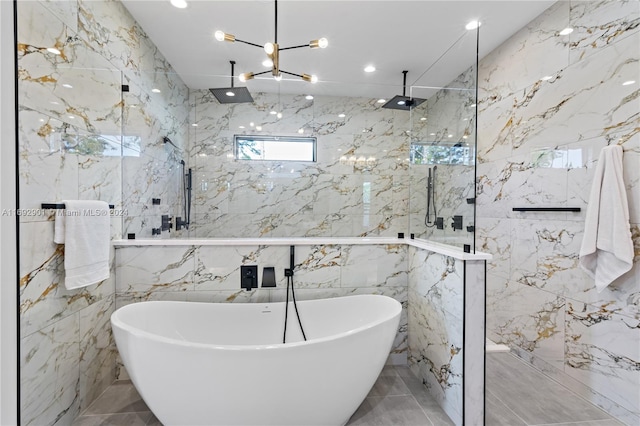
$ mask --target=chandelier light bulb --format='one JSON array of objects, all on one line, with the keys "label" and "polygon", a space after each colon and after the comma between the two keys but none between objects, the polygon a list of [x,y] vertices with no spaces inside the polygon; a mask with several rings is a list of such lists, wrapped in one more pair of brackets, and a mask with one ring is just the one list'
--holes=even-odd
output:
[{"label": "chandelier light bulb", "polygon": [[231,34],[228,34],[222,31],[219,30],[214,33],[214,38],[215,36],[216,40],[221,41],[235,42],[235,36]]},{"label": "chandelier light bulb", "polygon": [[254,73],[250,72],[246,73],[244,73],[239,75],[239,77],[238,77],[241,82],[245,82],[254,78]]},{"label": "chandelier light bulb", "polygon": [[264,49],[267,55],[271,55],[274,53],[275,49],[275,44],[270,42],[269,42],[264,45]]},{"label": "chandelier light bulb", "polygon": [[319,39],[310,41],[309,46],[309,47],[313,49],[316,48],[320,48],[324,49],[324,48],[328,47],[328,40],[325,38],[321,38]]},{"label": "chandelier light bulb", "polygon": [[269,68],[273,67],[273,62],[272,60],[268,58],[263,61],[262,64],[264,67]]},{"label": "chandelier light bulb", "polygon": [[274,78],[277,82],[278,80],[278,82],[282,80],[282,74],[277,74],[279,75],[275,75]]}]

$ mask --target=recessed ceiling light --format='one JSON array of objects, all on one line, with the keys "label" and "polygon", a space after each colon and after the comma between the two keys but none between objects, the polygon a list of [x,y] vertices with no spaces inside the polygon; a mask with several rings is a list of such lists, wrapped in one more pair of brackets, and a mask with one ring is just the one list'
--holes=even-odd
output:
[{"label": "recessed ceiling light", "polygon": [[259,131],[263,130],[262,129],[262,126],[256,126],[256,130]]},{"label": "recessed ceiling light", "polygon": [[153,88],[152,91],[154,93],[161,93],[161,90],[156,88]]},{"label": "recessed ceiling light", "polygon": [[422,117],[421,116],[420,121],[425,121],[428,119],[426,117]]},{"label": "recessed ceiling light", "polygon": [[573,28],[567,27],[559,32],[560,35],[567,35],[573,32],[574,31]]},{"label": "recessed ceiling light", "polygon": [[76,117],[72,115],[69,115],[68,117],[69,119],[73,119]]},{"label": "recessed ceiling light", "polygon": [[365,72],[370,73],[376,71],[376,70],[375,66],[371,65],[369,65],[364,68],[364,70]]},{"label": "recessed ceiling light", "polygon": [[192,123],[192,125],[191,123],[192,127],[196,127],[199,125],[196,123]]},{"label": "recessed ceiling light", "polygon": [[65,83],[66,84],[62,84],[63,87],[68,88],[73,88],[73,86],[69,84]]},{"label": "recessed ceiling light", "polygon": [[304,98],[308,100],[312,100],[315,98],[311,95],[308,95]]},{"label": "recessed ceiling light", "polygon": [[263,66],[269,68],[273,67],[273,61],[270,59],[265,59],[262,63]]},{"label": "recessed ceiling light", "polygon": [[186,0],[170,0],[170,2],[174,7],[182,9],[187,7],[187,3]]},{"label": "recessed ceiling light", "polygon": [[548,75],[541,78],[542,81],[547,81],[552,79],[554,77],[552,76]]},{"label": "recessed ceiling light", "polygon": [[251,122],[249,123],[250,127],[254,127],[255,125],[255,123],[253,122]]},{"label": "recessed ceiling light", "polygon": [[449,135],[446,137],[451,138],[454,136],[452,134],[447,134]]},{"label": "recessed ceiling light", "polygon": [[430,133],[430,136],[435,136],[435,133]]},{"label": "recessed ceiling light", "polygon": [[245,129],[245,126],[241,125],[240,124],[239,129]]},{"label": "recessed ceiling light", "polygon": [[51,53],[56,55],[60,55],[61,53],[57,48],[51,47],[49,48],[46,49],[46,50]]},{"label": "recessed ceiling light", "polygon": [[471,108],[477,107],[476,106],[475,102],[474,104],[471,104],[470,107]]},{"label": "recessed ceiling light", "polygon": [[271,115],[276,115],[277,113],[277,111],[273,110],[271,111],[270,112]]},{"label": "recessed ceiling light", "polygon": [[629,80],[622,83],[623,86],[631,85],[637,82],[634,80]]},{"label": "recessed ceiling light", "polygon": [[343,113],[342,113],[338,115],[339,118],[343,118],[347,116]]},{"label": "recessed ceiling light", "polygon": [[472,30],[478,28],[481,24],[479,21],[475,20],[473,20],[466,24],[465,27],[468,30]]},{"label": "recessed ceiling light", "polygon": [[276,116],[277,116],[278,120],[279,119],[283,117],[283,114],[280,112],[278,112]]},{"label": "recessed ceiling light", "polygon": [[380,98],[382,99],[378,99],[377,103],[385,103],[386,101],[387,100]]},{"label": "recessed ceiling light", "polygon": [[225,93],[226,95],[227,96],[231,97],[235,96],[235,93],[233,91],[229,91]]},{"label": "recessed ceiling light", "polygon": [[302,128],[301,127],[298,131],[299,134],[303,134],[304,133],[304,129]]}]

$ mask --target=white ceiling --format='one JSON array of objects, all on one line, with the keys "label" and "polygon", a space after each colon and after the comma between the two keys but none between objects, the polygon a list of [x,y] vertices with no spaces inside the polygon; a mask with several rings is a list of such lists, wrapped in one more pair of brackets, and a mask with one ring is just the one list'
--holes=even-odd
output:
[{"label": "white ceiling", "polygon": [[[325,49],[294,49],[280,53],[280,68],[298,74],[316,74],[321,82],[313,85],[293,77],[286,77],[278,84],[268,73],[244,84],[235,79],[235,85],[247,85],[251,92],[339,95],[389,98],[402,92],[402,70],[409,70],[407,85],[432,86],[445,85],[475,62],[476,32],[463,29],[469,20],[478,19],[482,22],[479,39],[480,58],[490,52],[545,10],[556,1],[534,0],[487,1],[381,0],[280,0],[278,4],[278,42],[281,47],[300,45],[321,37],[329,38],[329,47]],[[190,0],[186,9],[177,9],[167,0],[122,0],[125,6],[146,32],[188,87],[195,89],[230,86],[230,60],[236,60],[235,74],[265,71],[261,63],[267,56],[262,49],[240,43],[218,42],[213,33],[218,30],[233,34],[239,39],[262,45],[275,39],[275,3],[271,0],[238,0],[232,1]],[[371,63],[378,69],[373,73],[365,73],[362,68]]]}]

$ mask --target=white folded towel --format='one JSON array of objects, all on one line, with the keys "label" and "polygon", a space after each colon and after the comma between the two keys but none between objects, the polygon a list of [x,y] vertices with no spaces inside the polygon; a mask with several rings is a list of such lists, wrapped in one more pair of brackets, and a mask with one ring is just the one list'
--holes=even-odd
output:
[{"label": "white folded towel", "polygon": [[634,251],[630,228],[627,196],[623,178],[623,149],[618,144],[602,148],[596,168],[585,219],[585,230],[579,256],[580,265],[595,281],[596,288],[599,293],[616,279],[631,269],[633,265]]},{"label": "white folded towel", "polygon": [[55,223],[54,242],[64,244],[65,288],[70,289],[75,289],[97,283],[109,278],[110,274],[109,261],[110,235],[110,218],[109,205],[102,201],[80,200],[64,200],[65,209],[57,212]]}]

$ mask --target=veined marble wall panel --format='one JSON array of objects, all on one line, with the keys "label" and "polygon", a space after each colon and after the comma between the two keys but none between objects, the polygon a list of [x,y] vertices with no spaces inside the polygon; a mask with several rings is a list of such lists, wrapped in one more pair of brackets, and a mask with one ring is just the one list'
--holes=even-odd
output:
[{"label": "veined marble wall panel", "polygon": [[21,351],[24,355],[21,360],[20,366],[21,374],[21,422],[25,425],[58,424],[71,424],[73,420],[81,412],[79,394],[80,378],[78,349],[80,340],[79,329],[79,313],[68,316],[48,327],[42,329],[21,340]]},{"label": "veined marble wall panel", "polygon": [[[640,194],[638,171],[638,83],[623,85],[625,81],[636,80],[640,74],[639,1],[588,1],[584,2],[558,2],[509,41],[484,58],[480,63],[482,95],[479,122],[478,211],[478,245],[503,261],[491,263],[489,269],[487,323],[491,339],[509,345],[530,362],[543,365],[549,374],[569,383],[583,395],[629,424],[640,422],[640,398],[637,391],[638,377],[634,369],[640,360],[637,350],[640,281],[639,256],[634,259],[634,268],[600,293],[596,292],[593,282],[578,266],[578,254],[584,232],[584,219],[599,153],[607,144],[617,143],[623,146],[624,176],[630,208],[630,224],[635,247],[640,245],[640,232],[637,207]],[[536,50],[528,41],[537,40],[540,34],[552,35],[542,44],[549,47],[549,60],[539,62],[556,67],[543,70],[551,79],[543,81],[541,71],[528,65],[535,62]],[[517,213],[510,210],[518,206],[564,206],[582,208],[580,213]],[[567,37],[553,34],[565,27],[575,28]],[[500,232],[495,224],[508,222],[510,232]],[[515,86],[503,86],[502,81],[514,81]],[[607,338],[614,335],[617,343],[608,344]],[[635,391],[627,386],[636,383]]]},{"label": "veined marble wall panel", "polygon": [[[640,401],[640,344],[640,320],[616,314],[614,310],[609,310],[606,306],[600,307],[567,300],[566,315],[566,325],[565,372],[583,383],[587,383],[601,394],[632,412],[636,412]],[[632,417],[623,420],[631,421]]]},{"label": "veined marble wall panel", "polygon": [[75,0],[38,0],[39,2],[61,21],[72,31],[77,32],[78,22],[78,17],[77,4]]},{"label": "veined marble wall panel", "polygon": [[497,338],[496,342],[522,348],[562,370],[564,346],[564,321],[565,299],[554,294],[488,274],[487,291],[487,313],[487,329],[492,331],[487,337]]},{"label": "veined marble wall panel", "polygon": [[636,33],[640,30],[640,3],[636,0],[622,0],[620,1],[603,1],[571,2],[570,17],[570,25],[575,31],[569,35],[570,41],[570,63],[578,62],[589,55],[599,52],[602,48],[619,42],[626,37]]},{"label": "veined marble wall panel", "polygon": [[[20,99],[20,207],[35,214],[22,214],[20,240],[21,262],[21,381],[24,394],[21,414],[26,424],[69,424],[115,377],[115,348],[110,333],[109,315],[115,304],[115,268],[110,279],[84,289],[69,291],[64,288],[63,248],[53,243],[53,222],[56,212],[39,210],[41,203],[73,199],[100,199],[115,205],[117,211],[123,212],[121,156],[131,154],[130,138],[122,141],[123,115],[131,117],[123,107],[122,83],[151,96],[137,98],[144,107],[141,129],[156,128],[156,134],[169,135],[176,144],[186,144],[188,127],[187,89],[120,2],[76,1],[23,1],[18,4],[19,95]],[[111,234],[113,239],[122,236],[122,216],[113,216]],[[178,190],[174,189],[167,197],[177,202]],[[167,158],[163,144],[155,144],[156,148]],[[46,51],[51,46],[62,52],[58,55]],[[115,253],[112,248],[111,264],[115,265]],[[166,177],[179,185],[178,177]],[[161,94],[153,93],[151,88],[160,88]]]},{"label": "veined marble wall panel", "polygon": [[[196,237],[305,236],[359,236],[374,235],[395,236],[399,232],[406,232],[407,206],[409,187],[406,180],[408,151],[406,129],[407,119],[376,105],[374,100],[318,97],[311,101],[301,96],[254,94],[254,104],[220,105],[208,91],[194,91],[189,99],[195,110],[195,126],[189,131],[195,145],[190,148],[190,164],[194,169],[194,222],[189,234]],[[234,134],[251,134],[309,136],[317,136],[317,161],[313,163],[277,161],[239,161],[234,158],[233,138]],[[278,119],[271,111],[282,112],[284,118]]]},{"label": "veined marble wall panel", "polygon": [[[546,76],[552,75],[568,65],[567,53],[570,40],[568,36],[562,36],[558,34],[562,29],[570,26],[570,8],[573,3],[568,1],[558,1],[534,20],[481,60],[479,66],[479,112],[483,117],[478,123],[488,125],[486,113],[491,112],[499,102],[531,85],[531,82]],[[489,145],[483,144],[482,148],[487,149]],[[482,27],[479,35],[482,40]]]},{"label": "veined marble wall panel", "polygon": [[107,386],[112,385],[115,374],[117,350],[111,329],[110,317],[115,309],[115,294],[112,287],[112,291],[108,296],[84,309],[79,312],[80,359],[79,364],[80,377],[79,388],[81,410],[86,409],[102,392]]},{"label": "veined marble wall panel", "polygon": [[424,381],[426,387],[456,424],[462,424],[462,386],[463,374],[462,365],[463,331],[463,285],[464,274],[462,261],[411,247],[409,251],[408,330],[409,365],[416,375]]}]

